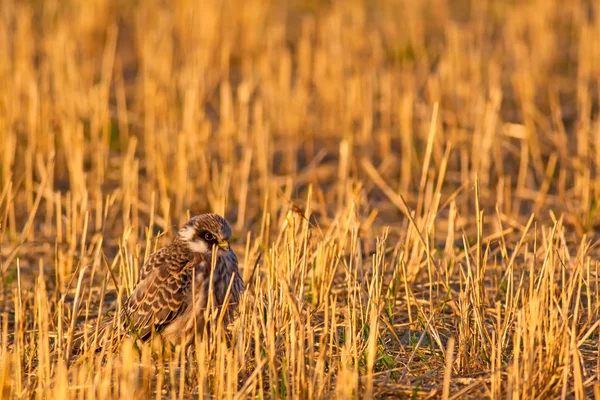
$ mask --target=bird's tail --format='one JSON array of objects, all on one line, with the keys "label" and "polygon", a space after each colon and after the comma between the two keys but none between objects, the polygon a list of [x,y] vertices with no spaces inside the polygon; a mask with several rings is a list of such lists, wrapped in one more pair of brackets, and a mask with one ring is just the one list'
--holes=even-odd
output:
[{"label": "bird's tail", "polygon": [[119,329],[118,319],[113,316],[105,317],[100,323],[95,323],[87,324],[80,330],[74,334],[70,348],[72,352],[78,353],[90,351],[93,352],[98,352],[107,347],[118,343],[118,338],[123,335],[118,335]]}]

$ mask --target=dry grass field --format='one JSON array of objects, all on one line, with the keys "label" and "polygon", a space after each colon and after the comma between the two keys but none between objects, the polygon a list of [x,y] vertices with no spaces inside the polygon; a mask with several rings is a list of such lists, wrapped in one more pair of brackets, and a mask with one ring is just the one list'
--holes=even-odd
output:
[{"label": "dry grass field", "polygon": [[[464,0],[147,0],[2,0],[0,8],[0,397],[25,399],[348,398],[433,398],[580,399],[600,396],[600,5],[583,0],[470,1]],[[220,212],[234,227],[233,245],[247,287],[234,322],[197,338],[192,359],[178,348],[158,348],[124,338],[114,351],[85,351],[74,344],[85,325],[94,325],[130,293],[146,256],[167,243],[190,214]]]}]

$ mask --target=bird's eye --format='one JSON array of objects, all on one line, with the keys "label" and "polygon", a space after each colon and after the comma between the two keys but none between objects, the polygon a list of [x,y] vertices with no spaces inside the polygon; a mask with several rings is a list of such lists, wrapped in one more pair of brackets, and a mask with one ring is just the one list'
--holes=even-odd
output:
[{"label": "bird's eye", "polygon": [[212,233],[208,232],[207,231],[204,235],[204,239],[207,241],[211,241],[215,239],[215,237]]}]

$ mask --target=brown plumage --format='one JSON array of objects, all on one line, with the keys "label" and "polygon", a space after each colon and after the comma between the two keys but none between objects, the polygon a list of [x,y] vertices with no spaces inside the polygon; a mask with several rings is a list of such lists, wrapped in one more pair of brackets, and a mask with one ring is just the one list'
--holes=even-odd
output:
[{"label": "brown plumage", "polygon": [[[121,318],[108,320],[102,323],[98,337],[100,346],[116,330],[142,340],[148,340],[154,332],[171,343],[189,345],[192,341],[197,330],[203,330],[205,313],[212,295],[212,306],[219,308],[224,304],[228,290],[230,294],[225,317],[229,319],[238,302],[245,285],[239,273],[237,257],[229,247],[231,228],[225,219],[216,214],[203,214],[194,217],[184,224],[171,244],[157,251],[150,256],[141,270],[138,282],[124,305],[124,312]],[[215,269],[211,271],[212,251],[217,251]],[[211,273],[213,277],[211,285]]]}]

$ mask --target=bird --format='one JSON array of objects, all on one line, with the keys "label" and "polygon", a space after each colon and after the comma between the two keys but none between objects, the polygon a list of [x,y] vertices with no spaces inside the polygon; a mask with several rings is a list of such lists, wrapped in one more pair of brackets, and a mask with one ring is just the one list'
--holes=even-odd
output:
[{"label": "bird", "polygon": [[238,267],[238,259],[229,244],[232,234],[231,225],[221,216],[213,212],[194,216],[181,227],[171,243],[151,254],[146,261],[140,271],[138,280],[131,293],[124,303],[120,317],[113,316],[102,322],[98,332],[96,344],[101,348],[108,337],[115,338],[114,331],[145,341],[157,334],[164,340],[172,344],[190,346],[197,332],[201,332],[209,324],[205,319],[205,312],[210,304],[221,313],[225,321],[231,320],[244,288],[244,283]]}]

